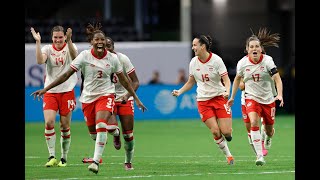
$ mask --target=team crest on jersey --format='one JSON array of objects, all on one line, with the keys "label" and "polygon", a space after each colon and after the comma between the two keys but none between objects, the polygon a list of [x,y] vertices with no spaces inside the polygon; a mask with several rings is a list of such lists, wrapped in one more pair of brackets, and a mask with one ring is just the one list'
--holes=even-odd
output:
[{"label": "team crest on jersey", "polygon": [[250,69],[248,68],[244,71],[250,71]]},{"label": "team crest on jersey", "polygon": [[199,67],[198,69],[195,70],[200,71]]},{"label": "team crest on jersey", "polygon": [[243,119],[247,119],[247,115],[245,114],[243,114]]},{"label": "team crest on jersey", "polygon": [[246,107],[250,107],[252,104],[253,103],[249,102]]},{"label": "team crest on jersey", "polygon": [[66,53],[66,51],[62,51],[62,54],[65,55]]},{"label": "team crest on jersey", "polygon": [[56,54],[54,53],[49,54],[52,56],[56,56]]},{"label": "team crest on jersey", "polygon": [[260,71],[264,71],[264,67],[262,65],[260,68]]},{"label": "team crest on jersey", "polygon": [[211,67],[210,66],[209,71],[213,71],[213,67]]},{"label": "team crest on jersey", "polygon": [[91,67],[95,67],[95,65],[94,64],[90,64]]},{"label": "team crest on jersey", "polygon": [[110,68],[110,65],[108,64],[105,65],[107,66],[105,67]]}]

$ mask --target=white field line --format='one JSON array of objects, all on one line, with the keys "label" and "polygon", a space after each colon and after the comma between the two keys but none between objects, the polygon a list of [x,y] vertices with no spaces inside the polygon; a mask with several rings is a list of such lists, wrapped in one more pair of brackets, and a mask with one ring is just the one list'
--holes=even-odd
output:
[{"label": "white field line", "polygon": [[[195,156],[197,155],[193,156],[182,156],[179,155],[175,156],[134,156],[134,158],[214,158],[217,156],[207,156],[209,155],[203,156]],[[25,159],[33,159],[42,158],[44,157],[36,156],[25,156]],[[105,157],[112,158],[122,158],[125,156],[107,156]],[[254,157],[254,155],[250,156],[235,156],[234,154],[234,157],[242,157],[247,158]],[[287,158],[292,158],[292,156],[278,156],[276,157]],[[68,155],[68,157],[75,157],[77,156],[72,156]]]},{"label": "white field line", "polygon": [[[229,173],[203,173],[185,174],[175,174],[151,175],[144,175],[138,176],[140,175],[130,176],[123,176],[105,177],[99,177],[99,179],[131,179],[136,178],[136,179],[141,178],[145,178],[164,177],[179,177],[194,176],[198,176],[217,175],[245,175],[254,174],[252,175],[261,174],[288,174],[295,173],[294,169],[293,171],[273,171],[257,172],[253,173],[251,172],[247,172]],[[83,180],[98,179],[95,177],[91,177],[93,178],[67,178],[62,180]],[[36,179],[39,180],[58,180],[56,179]]]}]

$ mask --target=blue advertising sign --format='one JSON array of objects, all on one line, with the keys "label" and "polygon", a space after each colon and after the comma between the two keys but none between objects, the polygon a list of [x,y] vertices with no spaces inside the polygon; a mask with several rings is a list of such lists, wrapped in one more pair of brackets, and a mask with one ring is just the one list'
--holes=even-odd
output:
[{"label": "blue advertising sign", "polygon": [[[182,85],[140,85],[137,93],[140,99],[147,108],[148,110],[143,113],[143,112],[138,109],[136,105],[134,111],[135,116],[135,120],[153,120],[186,119],[200,118],[197,108],[196,93],[196,85],[190,91],[186,92],[178,97],[175,97],[171,95],[172,90],[181,88]],[[36,90],[40,89],[40,87],[25,87],[25,122],[32,122],[43,121],[42,99],[38,100],[29,95]],[[73,113],[72,118],[73,121],[81,121],[84,119],[79,100],[80,94],[80,87],[76,86],[75,90],[77,102],[76,103],[76,107]],[[232,107],[232,114],[233,118],[241,118],[241,106],[240,99],[241,93],[239,90],[236,95],[234,104]]]}]

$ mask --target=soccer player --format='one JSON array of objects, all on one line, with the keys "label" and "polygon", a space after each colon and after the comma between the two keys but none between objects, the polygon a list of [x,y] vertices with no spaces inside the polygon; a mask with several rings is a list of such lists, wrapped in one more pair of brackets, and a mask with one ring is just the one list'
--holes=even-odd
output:
[{"label": "soccer player", "polygon": [[[259,123],[261,116],[265,123],[265,128],[266,136],[264,144],[266,149],[270,150],[271,144],[271,139],[274,134],[274,129],[276,105],[274,101],[279,100],[280,102],[279,106],[283,107],[284,104],[283,99],[283,87],[281,78],[272,57],[263,53],[264,48],[270,46],[278,47],[278,43],[280,38],[278,33],[271,34],[266,28],[260,28],[257,36],[253,33],[246,41],[246,49],[247,55],[242,58],[237,64],[237,73],[233,82],[232,93],[228,103],[229,107],[233,105],[235,96],[242,77],[246,88],[244,88],[246,109],[251,123],[251,130],[250,132],[254,147],[257,154],[256,165],[264,165],[265,162],[262,151],[261,134],[259,130]],[[273,96],[277,93],[276,97]]]},{"label": "soccer player", "polygon": [[[74,88],[78,80],[76,74],[73,74],[67,81],[47,91],[43,97],[43,109],[45,124],[45,138],[49,153],[48,162],[44,165],[47,167],[51,167],[55,166],[64,167],[67,165],[67,157],[71,142],[71,133],[70,128],[72,113],[76,105],[76,101],[75,97]],[[51,31],[52,39],[52,44],[41,47],[41,38],[40,33],[35,31],[33,27],[31,27],[31,32],[36,42],[36,60],[38,64],[45,64],[46,70],[44,86],[47,86],[55,80],[60,75],[66,72],[72,62],[78,54],[77,46],[71,41],[72,33],[72,29],[68,27],[66,35],[63,26],[54,26]],[[60,134],[61,158],[59,164],[56,158],[56,153],[55,149],[56,139],[55,124],[57,111],[59,111],[60,117]]]},{"label": "soccer player", "polygon": [[[112,82],[115,83],[115,88],[116,96],[115,100],[114,113],[109,120],[109,122],[118,127],[117,119],[116,118],[116,114],[119,117],[121,124],[123,135],[124,140],[125,158],[124,164],[125,170],[133,170],[132,161],[134,150],[134,145],[135,143],[133,134],[134,120],[134,105],[133,98],[123,86],[119,83],[119,79],[115,73],[112,77]],[[132,86],[135,91],[139,88],[139,81],[137,76],[135,72],[135,69],[129,58],[124,54],[119,52],[115,52],[114,47],[114,41],[109,37],[106,38],[107,45],[106,46],[109,51],[116,54],[120,62],[123,67],[123,70],[127,75]],[[116,149],[121,149],[121,143],[119,134],[113,134],[114,138],[114,145]],[[92,158],[84,158],[83,161],[84,163],[88,163],[92,162]]]},{"label": "soccer player", "polygon": [[172,90],[172,96],[178,96],[191,89],[195,83],[197,86],[197,101],[199,114],[202,120],[210,130],[213,135],[214,140],[219,149],[222,151],[226,158],[229,165],[234,164],[234,159],[228,147],[227,141],[232,141],[232,114],[231,109],[226,106],[226,103],[229,95],[231,83],[228,74],[226,67],[221,57],[211,52],[212,38],[209,36],[202,35],[193,39],[192,48],[196,56],[191,59],[189,66],[189,77],[187,82],[178,90]]},{"label": "soccer player", "polygon": [[116,74],[120,82],[125,88],[134,98],[136,103],[140,110],[144,111],[147,110],[136,94],[128,80],[124,74],[119,60],[117,55],[106,50],[106,35],[99,29],[103,26],[98,22],[94,27],[91,23],[86,27],[87,41],[92,45],[92,49],[85,50],[80,53],[71,64],[69,69],[55,80],[43,89],[35,91],[31,94],[34,98],[39,97],[52,88],[64,82],[73,74],[80,69],[84,77],[83,90],[79,100],[82,104],[82,110],[85,117],[86,124],[90,132],[97,131],[93,158],[94,162],[89,165],[88,169],[94,173],[97,174],[99,170],[99,161],[101,158],[107,141],[108,121],[113,113],[115,94],[115,87],[111,80],[112,73]]}]

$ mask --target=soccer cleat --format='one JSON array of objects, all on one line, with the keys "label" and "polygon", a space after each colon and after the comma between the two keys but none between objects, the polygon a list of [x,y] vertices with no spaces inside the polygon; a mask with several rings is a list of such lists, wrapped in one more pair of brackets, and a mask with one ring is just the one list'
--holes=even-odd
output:
[{"label": "soccer cleat", "polygon": [[133,168],[131,163],[126,163],[124,164],[125,170],[129,171],[127,170],[134,170],[134,168]]},{"label": "soccer cleat", "polygon": [[228,158],[227,156],[227,161],[228,165],[233,165],[234,164],[234,160],[233,156],[229,156]]},{"label": "soccer cleat", "polygon": [[268,152],[268,150],[266,148],[265,150],[264,141],[262,141],[262,148],[263,156],[267,156]]},{"label": "soccer cleat", "polygon": [[[265,149],[269,150],[271,147],[272,142],[272,138],[270,138],[266,136],[266,138],[264,142]],[[272,137],[275,133],[275,130],[273,127],[273,134]]]},{"label": "soccer cleat", "polygon": [[47,167],[52,167],[57,165],[57,160],[54,156],[50,156],[48,159],[48,162],[44,165]]},{"label": "soccer cleat", "polygon": [[[83,158],[82,162],[85,163],[93,163],[94,162],[93,158]],[[102,163],[102,158],[100,158],[99,163]]]},{"label": "soccer cleat", "polygon": [[67,164],[66,160],[63,158],[61,158],[61,159],[57,166],[60,167],[65,167]]},{"label": "soccer cleat", "polygon": [[117,136],[112,136],[114,137],[113,141],[115,149],[119,150],[121,147],[120,132],[119,128],[118,131],[119,129],[119,135]]},{"label": "soccer cleat", "polygon": [[96,174],[98,173],[99,169],[99,163],[95,162],[91,163],[88,167],[89,171],[91,171]]},{"label": "soccer cleat", "polygon": [[259,156],[258,158],[257,156],[256,162],[255,162],[258,167],[260,165],[261,166],[265,164],[265,160],[264,160],[263,156]]}]

